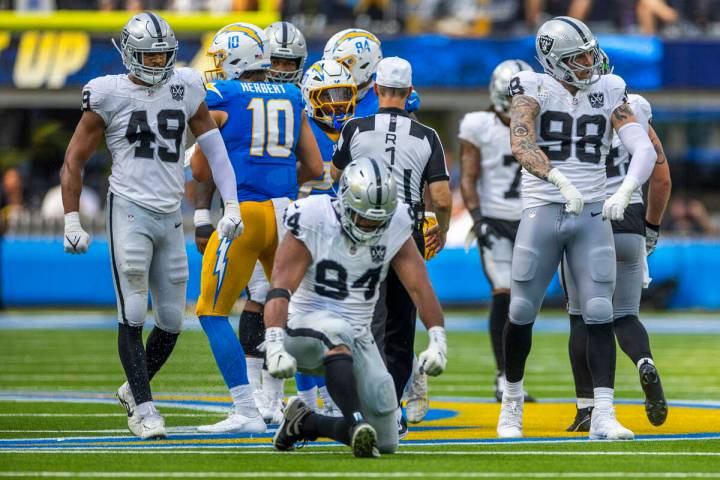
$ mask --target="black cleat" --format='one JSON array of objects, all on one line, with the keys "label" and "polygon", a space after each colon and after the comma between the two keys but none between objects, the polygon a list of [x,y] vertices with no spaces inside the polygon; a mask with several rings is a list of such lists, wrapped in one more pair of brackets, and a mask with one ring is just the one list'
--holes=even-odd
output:
[{"label": "black cleat", "polygon": [[276,450],[283,451],[292,451],[296,442],[307,439],[303,435],[300,428],[303,421],[313,411],[298,397],[292,397],[285,408],[282,419],[273,438],[273,445]]},{"label": "black cleat", "polygon": [[354,426],[351,433],[351,446],[355,457],[362,458],[376,458],[381,456],[377,447],[377,434],[372,426],[365,422],[361,422]]},{"label": "black cleat", "polygon": [[408,425],[408,423],[404,415],[401,415],[398,420],[397,422],[398,428],[398,438],[401,439],[405,438],[408,434],[409,430]]},{"label": "black cleat", "polygon": [[659,426],[665,423],[668,413],[668,408],[664,393],[658,372],[654,365],[648,362],[644,362],[639,368],[640,382],[645,395],[645,406],[646,414],[650,423],[655,426]]},{"label": "black cleat", "polygon": [[592,407],[581,408],[577,408],[576,416],[574,422],[565,430],[568,432],[589,432],[590,430],[591,419],[592,411]]}]

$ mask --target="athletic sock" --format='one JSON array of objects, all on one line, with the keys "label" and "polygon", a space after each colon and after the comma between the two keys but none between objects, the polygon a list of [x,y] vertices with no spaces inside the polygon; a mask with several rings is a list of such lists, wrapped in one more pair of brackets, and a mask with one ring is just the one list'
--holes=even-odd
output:
[{"label": "athletic sock", "polygon": [[636,366],[638,369],[645,363],[649,363],[649,364],[654,366],[655,365],[653,359],[649,357],[644,357],[640,359],[637,361]]},{"label": "athletic sock", "polygon": [[530,351],[532,343],[532,323],[525,325],[518,325],[511,322],[506,322],[504,333],[504,344],[505,372],[507,383],[521,381],[524,375],[525,363]]},{"label": "athletic sock", "polygon": [[226,384],[229,389],[242,385],[249,385],[245,357],[241,344],[237,337],[226,316],[200,316],[199,319],[202,327],[205,332],[215,359]]},{"label": "athletic sock", "polygon": [[576,400],[576,405],[578,409],[582,409],[594,407],[594,399],[592,398],[581,398],[579,396]]},{"label": "athletic sock", "polygon": [[152,396],[149,381],[146,359],[146,354],[142,340],[142,326],[131,326],[120,322],[118,332],[118,350],[121,362],[134,399],[137,405],[152,401]]},{"label": "athletic sock", "polygon": [[632,361],[636,366],[642,358],[652,358],[648,333],[638,317],[633,315],[627,315],[614,320],[615,335],[621,348]]},{"label": "athletic sock", "polygon": [[230,389],[230,394],[232,398],[234,410],[239,413],[246,416],[253,417],[257,416],[259,413],[253,395],[253,388],[248,384],[246,385],[239,385]]},{"label": "athletic sock", "polygon": [[319,412],[319,408],[317,400],[317,387],[313,386],[311,388],[304,390],[298,390],[298,397],[309,407],[315,412]]},{"label": "athletic sock", "polygon": [[262,368],[264,363],[264,359],[260,358],[252,357],[246,357],[248,380],[254,391],[263,390],[264,385],[262,382]]},{"label": "athletic sock", "polygon": [[146,342],[146,353],[148,377],[150,381],[165,363],[174,349],[180,333],[173,333],[167,332],[156,326],[155,326],[150,333]]},{"label": "athletic sock", "polygon": [[337,354],[326,357],[324,361],[327,387],[330,394],[335,403],[343,414],[343,416],[349,425],[353,425],[363,420],[355,376],[353,370],[353,361],[352,356],[345,354]]},{"label": "athletic sock", "polygon": [[350,434],[351,426],[344,417],[330,417],[312,412],[303,421],[300,427],[303,436],[310,440],[314,440],[318,437],[323,437],[330,438],[346,445],[350,445],[351,439]]},{"label": "athletic sock", "polygon": [[505,394],[509,397],[515,398],[523,396],[523,381],[522,377],[519,381],[515,382],[510,382],[506,381],[505,384],[504,394]]},{"label": "athletic sock", "polygon": [[575,386],[576,394],[576,398],[581,399],[593,398],[593,385],[592,376],[588,365],[587,346],[587,328],[581,315],[576,315],[570,314],[570,333],[568,341],[568,350]]},{"label": "athletic sock", "polygon": [[338,408],[334,402],[328,390],[327,386],[321,386],[323,387],[318,387],[318,391],[322,400],[324,408],[329,409],[333,409]]},{"label": "athletic sock", "polygon": [[497,293],[492,296],[492,301],[489,319],[489,331],[492,349],[496,363],[496,367],[498,371],[502,372],[504,368],[503,355],[503,332],[508,319],[508,315],[510,299],[510,293]]},{"label": "athletic sock", "polygon": [[282,400],[283,394],[284,383],[284,379],[279,379],[271,376],[267,370],[262,369],[261,373],[262,377],[262,385],[263,391],[268,399],[273,402]]},{"label": "athletic sock", "polygon": [[[613,329],[613,322],[601,324],[587,324],[588,337],[587,344],[587,359],[593,382],[594,389],[602,387],[613,389],[614,387],[616,360],[616,347]],[[595,408],[599,407],[596,400]]]},{"label": "athletic sock", "polygon": [[593,415],[600,414],[608,413],[613,410],[614,388],[597,387],[599,388],[594,388],[594,406]]},{"label": "athletic sock", "polygon": [[147,401],[137,405],[138,414],[143,418],[153,413],[158,413],[155,407],[153,401]]}]

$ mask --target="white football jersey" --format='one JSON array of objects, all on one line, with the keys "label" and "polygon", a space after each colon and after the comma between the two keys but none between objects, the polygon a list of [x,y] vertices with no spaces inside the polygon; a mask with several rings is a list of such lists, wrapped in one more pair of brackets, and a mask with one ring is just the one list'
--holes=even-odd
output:
[{"label": "white football jersey", "polygon": [[[610,148],[613,135],[611,120],[612,112],[626,101],[626,85],[623,79],[613,74],[603,75],[599,81],[572,96],[559,81],[548,75],[523,70],[510,82],[510,94],[515,95],[528,95],[540,104],[540,111],[536,121],[536,131],[537,143],[547,155],[553,167],[561,171],[583,195],[585,203],[605,201],[605,160]],[[523,169],[522,182],[523,208],[533,207],[551,203],[565,203],[559,189],[545,180],[540,179]]]},{"label": "white football jersey", "polygon": [[405,242],[411,237],[413,221],[409,207],[400,201],[396,211],[384,233],[375,245],[357,245],[352,243],[341,227],[338,201],[327,195],[315,195],[295,201],[286,211],[285,224],[287,231],[303,242],[312,255],[312,260],[298,289],[293,293],[289,308],[289,316],[312,313],[321,310],[330,310],[348,321],[355,331],[360,331],[369,328],[373,315],[374,307],[378,299],[380,285],[386,276],[392,259]]},{"label": "white football jersey", "polygon": [[[626,176],[631,157],[629,153],[620,141],[619,136],[615,135],[612,142],[612,147],[606,159],[606,170],[607,174],[606,191],[608,196],[614,194],[617,190]],[[635,94],[630,94],[628,97],[628,103],[632,109],[639,124],[647,131],[649,130],[649,125],[652,118],[652,111],[649,102],[642,96]],[[643,203],[642,193],[642,189],[636,189],[633,193],[630,204]]]},{"label": "white football jersey", "polygon": [[509,127],[502,122],[494,112],[481,111],[466,114],[460,124],[458,137],[470,143],[479,149],[481,156],[481,176],[476,186],[480,202],[482,216],[515,222],[520,219],[522,211],[522,204],[520,194],[521,167],[512,154],[511,148]]},{"label": "white football jersey", "polygon": [[155,90],[133,83],[126,74],[99,77],[90,81],[83,89],[82,107],[84,111],[91,111],[101,116],[106,124],[105,134],[107,146],[111,153],[113,162],[109,183],[110,191],[152,211],[168,213],[178,210],[184,191],[185,178],[183,164],[184,145],[187,133],[187,121],[194,116],[198,108],[205,98],[205,89],[200,74],[189,68],[176,69],[167,82]]}]

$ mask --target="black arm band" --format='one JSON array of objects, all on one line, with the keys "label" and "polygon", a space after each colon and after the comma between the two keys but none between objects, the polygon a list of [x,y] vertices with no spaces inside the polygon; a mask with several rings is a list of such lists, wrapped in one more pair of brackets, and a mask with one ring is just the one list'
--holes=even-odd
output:
[{"label": "black arm band", "polygon": [[660,225],[656,225],[651,223],[646,220],[645,223],[646,226],[657,233],[659,233],[660,227]]},{"label": "black arm band", "polygon": [[291,293],[289,290],[281,288],[274,288],[268,291],[266,296],[265,303],[267,303],[271,300],[277,298],[284,298],[289,301],[291,297]]}]

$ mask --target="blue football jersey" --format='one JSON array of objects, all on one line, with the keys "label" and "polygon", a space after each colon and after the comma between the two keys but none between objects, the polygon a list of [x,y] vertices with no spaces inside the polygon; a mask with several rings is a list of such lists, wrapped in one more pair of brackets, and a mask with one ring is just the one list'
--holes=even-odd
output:
[{"label": "blue football jersey", "polygon": [[[377,113],[379,108],[378,99],[373,87],[371,88],[362,99],[357,101],[355,117],[366,117]],[[417,111],[420,107],[421,102],[420,97],[415,90],[413,90],[406,102],[405,110],[408,112],[412,112]]]},{"label": "blue football jersey", "polygon": [[326,131],[314,120],[309,118],[308,120],[318,145],[323,161],[323,175],[302,185],[300,189],[299,197],[305,197],[309,195],[327,194],[331,196],[336,196],[337,182],[333,182],[330,171],[333,156],[339,136],[339,132],[334,134]]},{"label": "blue football jersey", "polygon": [[295,85],[260,82],[244,82],[236,80],[224,80],[207,84],[206,102],[210,110],[220,110],[228,113],[228,120],[220,130],[236,175],[238,190],[238,201],[262,201],[282,197],[295,198],[298,189],[295,150],[300,134],[303,108],[301,91]]}]

